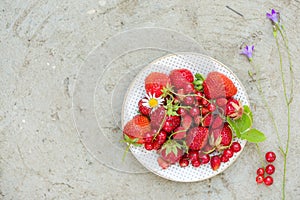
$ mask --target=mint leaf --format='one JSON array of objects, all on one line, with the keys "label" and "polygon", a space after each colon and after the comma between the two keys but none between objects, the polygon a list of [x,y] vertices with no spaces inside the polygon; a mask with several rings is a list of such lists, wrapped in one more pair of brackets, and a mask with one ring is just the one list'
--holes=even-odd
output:
[{"label": "mint leaf", "polygon": [[256,129],[251,129],[247,131],[241,135],[241,139],[244,139],[250,142],[257,143],[262,142],[266,140],[266,136],[260,131]]},{"label": "mint leaf", "polygon": [[229,124],[231,128],[236,134],[236,135],[239,139],[241,137],[241,133],[237,126],[236,125],[234,120],[233,120],[229,117],[227,117],[227,121]]}]

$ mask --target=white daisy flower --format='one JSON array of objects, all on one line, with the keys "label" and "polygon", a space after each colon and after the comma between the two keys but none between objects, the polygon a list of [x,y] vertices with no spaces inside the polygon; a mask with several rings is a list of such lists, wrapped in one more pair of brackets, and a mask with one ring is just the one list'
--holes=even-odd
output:
[{"label": "white daisy flower", "polygon": [[153,95],[150,93],[148,94],[146,94],[146,98],[143,98],[142,101],[143,102],[142,105],[148,107],[148,108],[152,108],[152,112],[153,111],[159,106],[163,104],[164,100],[163,98],[159,97],[155,97],[155,92]]}]

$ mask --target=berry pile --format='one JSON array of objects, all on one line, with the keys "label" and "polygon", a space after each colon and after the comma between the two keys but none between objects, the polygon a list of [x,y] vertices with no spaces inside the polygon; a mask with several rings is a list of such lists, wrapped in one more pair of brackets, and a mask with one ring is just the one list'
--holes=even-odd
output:
[{"label": "berry pile", "polygon": [[217,170],[221,164],[229,161],[235,153],[241,151],[241,146],[238,142],[233,141],[234,135],[228,120],[237,120],[243,116],[244,108],[240,101],[234,98],[237,92],[237,89],[233,82],[225,75],[216,71],[210,72],[205,78],[200,74],[193,75],[188,69],[176,69],[171,71],[169,75],[158,72],[153,72],[148,75],[145,80],[145,97],[139,100],[138,105],[139,113],[124,126],[124,139],[127,143],[135,145],[143,145],[146,150],[150,151],[155,150],[159,154],[158,163],[164,170],[172,164],[177,164],[182,167],[186,167],[190,164],[194,167],[198,167],[205,164],[210,164],[212,170]]},{"label": "berry pile", "polygon": [[[276,158],[276,154],[273,152],[268,152],[265,154],[265,158],[268,163],[268,165],[264,168],[262,167],[257,169],[257,173],[256,182],[259,184],[263,183],[267,186],[269,186],[273,184],[273,177],[271,176],[275,171],[275,166],[273,164],[269,164],[273,162],[274,162]],[[265,177],[265,172],[268,175],[266,176]]]}]

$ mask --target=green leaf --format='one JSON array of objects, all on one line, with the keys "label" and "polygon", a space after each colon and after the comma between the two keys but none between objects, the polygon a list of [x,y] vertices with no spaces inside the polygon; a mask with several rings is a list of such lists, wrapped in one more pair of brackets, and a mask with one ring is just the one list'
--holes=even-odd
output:
[{"label": "green leaf", "polygon": [[249,113],[244,113],[241,118],[234,120],[233,121],[233,122],[238,130],[239,130],[241,134],[245,132],[251,128],[252,124],[251,115],[250,117]]},{"label": "green leaf", "polygon": [[251,121],[253,121],[253,115],[249,107],[250,106],[245,105],[243,106],[244,110],[244,114],[245,113],[250,116]]},{"label": "green leaf", "polygon": [[241,133],[237,126],[236,125],[234,120],[233,120],[229,117],[227,117],[227,121],[229,124],[231,128],[235,133],[238,138],[241,138]]},{"label": "green leaf", "polygon": [[266,136],[260,131],[256,129],[251,129],[247,131],[241,135],[241,138],[246,140],[250,142],[257,143],[262,142],[266,140]]}]

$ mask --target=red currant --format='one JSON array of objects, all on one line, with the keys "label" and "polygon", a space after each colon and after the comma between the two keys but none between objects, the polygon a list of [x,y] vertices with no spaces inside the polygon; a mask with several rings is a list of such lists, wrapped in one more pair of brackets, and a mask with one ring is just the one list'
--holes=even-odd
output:
[{"label": "red currant", "polygon": [[263,176],[264,174],[264,168],[258,168],[257,171],[257,175],[259,175]]},{"label": "red currant", "polygon": [[205,99],[202,99],[201,102],[201,104],[205,106],[208,105],[209,101]]},{"label": "red currant", "polygon": [[199,167],[201,164],[200,159],[198,158],[196,159],[191,161],[192,166],[195,167]]},{"label": "red currant", "polygon": [[273,178],[270,176],[268,176],[263,179],[265,180],[263,180],[266,186],[269,186],[273,184]]},{"label": "red currant", "polygon": [[230,148],[234,153],[239,152],[241,150],[241,146],[239,142],[233,142]]},{"label": "red currant", "polygon": [[267,162],[271,162],[275,161],[276,157],[276,154],[273,152],[267,152],[265,156],[265,158]]},{"label": "red currant", "polygon": [[152,134],[154,133],[151,131],[149,133],[148,131],[145,135],[144,139],[145,143],[151,143],[153,139],[153,135],[156,133]]},{"label": "red currant", "polygon": [[187,167],[189,164],[189,160],[188,159],[183,157],[183,159],[182,157],[179,161],[179,165],[182,167]]},{"label": "red currant", "polygon": [[167,132],[163,131],[160,131],[156,138],[156,139],[158,142],[158,143],[162,144],[166,141],[167,137]]},{"label": "red currant", "polygon": [[192,107],[189,112],[192,117],[198,116],[200,114],[200,110],[199,107],[195,107],[197,106],[193,107]]},{"label": "red currant", "polygon": [[191,161],[195,160],[199,158],[199,152],[194,150],[191,150],[190,152],[189,150],[188,157]]},{"label": "red currant", "polygon": [[182,116],[186,116],[184,115],[188,114],[188,111],[185,109],[181,107],[179,109],[178,107],[177,113]]},{"label": "red currant", "polygon": [[210,103],[207,107],[210,112],[212,112],[216,110],[216,106],[214,104]]},{"label": "red currant", "polygon": [[267,165],[265,169],[266,173],[270,175],[274,173],[275,172],[275,168],[274,165],[270,164],[268,165]]},{"label": "red currant", "polygon": [[194,98],[191,96],[186,96],[183,101],[185,105],[192,105],[194,102]]},{"label": "red currant", "polygon": [[183,89],[184,89],[184,93],[187,94],[193,93],[195,90],[194,85],[191,83],[187,84],[186,84]]},{"label": "red currant", "polygon": [[257,185],[258,184],[260,184],[264,182],[264,178],[263,175],[258,175],[256,178]]},{"label": "red currant", "polygon": [[201,101],[203,97],[203,93],[199,91],[198,91],[194,93],[198,96],[195,96],[195,98],[198,102],[202,102]]},{"label": "red currant", "polygon": [[200,157],[201,164],[206,164],[210,161],[210,157],[209,154],[205,154],[198,157]]},{"label": "red currant", "polygon": [[227,157],[227,158],[231,158],[233,155],[233,151],[230,149],[225,149],[223,153],[223,155]]},{"label": "red currant", "polygon": [[154,145],[153,144],[152,142],[148,143],[147,141],[144,145],[145,149],[149,151],[153,150]]},{"label": "red currant", "polygon": [[229,158],[225,155],[223,154],[220,159],[222,160],[220,161],[224,163],[229,161]]}]

